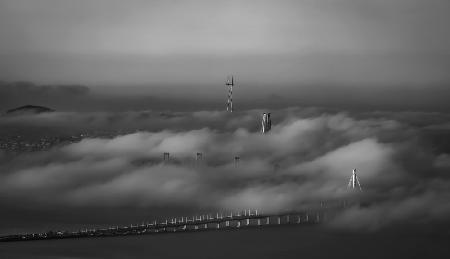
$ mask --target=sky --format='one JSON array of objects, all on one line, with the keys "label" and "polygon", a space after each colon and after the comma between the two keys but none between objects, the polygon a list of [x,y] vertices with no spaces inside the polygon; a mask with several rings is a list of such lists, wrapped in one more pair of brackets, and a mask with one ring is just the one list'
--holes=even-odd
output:
[{"label": "sky", "polygon": [[264,100],[274,97],[291,98],[290,104],[302,98],[320,104],[332,102],[347,103],[358,99],[365,103],[379,104],[384,102],[387,96],[398,96],[398,92],[407,94],[405,99],[393,98],[392,103],[405,102],[406,107],[414,109],[438,109],[446,104],[443,100],[437,105],[430,100],[420,100],[424,94],[429,99],[448,97],[450,40],[448,31],[450,4],[447,0],[385,0],[363,1],[356,0],[250,1],[148,1],[134,0],[130,1],[14,0],[1,0],[0,5],[0,80],[9,82],[24,81],[47,85],[80,84],[92,88],[95,93],[134,96],[148,95],[197,100],[222,100],[226,94],[224,82],[227,75],[236,74],[238,87],[236,94],[243,100],[259,99]]}]

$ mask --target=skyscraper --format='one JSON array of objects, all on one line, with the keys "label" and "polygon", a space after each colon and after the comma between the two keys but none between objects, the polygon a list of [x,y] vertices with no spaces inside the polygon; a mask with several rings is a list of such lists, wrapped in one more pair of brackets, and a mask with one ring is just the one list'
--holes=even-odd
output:
[{"label": "skyscraper", "polygon": [[263,113],[262,120],[261,124],[262,122],[261,132],[264,134],[271,130],[271,122],[270,113]]}]

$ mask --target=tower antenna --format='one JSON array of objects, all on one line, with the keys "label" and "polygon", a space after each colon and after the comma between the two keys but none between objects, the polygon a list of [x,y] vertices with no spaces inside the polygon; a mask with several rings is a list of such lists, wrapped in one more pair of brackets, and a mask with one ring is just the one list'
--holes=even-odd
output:
[{"label": "tower antenna", "polygon": [[233,91],[234,81],[234,76],[232,75],[230,76],[228,76],[226,82],[226,86],[228,86],[228,92],[227,107],[227,111],[229,112],[233,112],[232,92]]}]

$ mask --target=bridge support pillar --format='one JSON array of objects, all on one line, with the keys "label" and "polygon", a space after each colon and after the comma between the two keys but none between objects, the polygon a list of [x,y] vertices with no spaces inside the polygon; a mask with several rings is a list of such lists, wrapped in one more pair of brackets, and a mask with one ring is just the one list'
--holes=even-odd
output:
[{"label": "bridge support pillar", "polygon": [[249,226],[250,224],[250,219],[248,217],[246,220],[246,226]]},{"label": "bridge support pillar", "polygon": [[281,222],[281,217],[279,216],[277,216],[277,224],[279,224],[280,226]]},{"label": "bridge support pillar", "polygon": [[257,219],[257,225],[260,226],[261,224],[261,220],[259,219]]},{"label": "bridge support pillar", "polygon": [[266,225],[269,225],[270,223],[270,217],[267,217],[266,220]]},{"label": "bridge support pillar", "polygon": [[290,216],[288,215],[287,214],[286,219],[286,220],[289,225],[290,221]]},{"label": "bridge support pillar", "polygon": [[228,227],[229,227],[230,223],[229,225],[230,222],[228,220],[225,222],[225,226]]},{"label": "bridge support pillar", "polygon": [[241,224],[241,223],[238,219],[237,224],[237,228],[240,228]]},{"label": "bridge support pillar", "polygon": [[301,223],[301,219],[300,216],[297,216],[297,224],[300,224]]}]

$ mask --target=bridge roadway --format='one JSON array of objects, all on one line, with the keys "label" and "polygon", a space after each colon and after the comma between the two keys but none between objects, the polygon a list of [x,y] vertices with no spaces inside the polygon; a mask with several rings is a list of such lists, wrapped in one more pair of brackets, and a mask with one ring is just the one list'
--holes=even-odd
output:
[{"label": "bridge roadway", "polygon": [[148,234],[188,232],[234,229],[249,227],[262,227],[292,224],[317,224],[327,219],[325,211],[305,212],[289,212],[277,214],[260,214],[256,211],[250,211],[248,210],[243,213],[231,214],[225,216],[217,213],[215,217],[208,215],[195,216],[190,218],[186,217],[167,219],[161,222],[154,221],[151,223],[141,224],[119,227],[118,226],[106,228],[92,229],[87,229],[74,232],[63,231],[51,231],[43,233],[12,235],[0,237],[0,242],[54,239],[76,238],[99,237],[118,236]]},{"label": "bridge roadway", "polygon": [[116,228],[118,230],[131,230],[129,229],[140,230],[153,231],[153,233],[161,232],[173,232],[187,230],[217,229],[226,228],[236,228],[252,226],[262,226],[288,224],[309,224],[320,223],[323,219],[324,213],[307,213],[287,213],[271,215],[272,214],[247,214],[222,216],[216,215],[216,217],[206,216],[195,217],[187,218],[187,217],[175,219],[167,220],[164,222],[156,222],[132,226],[128,227]]}]

